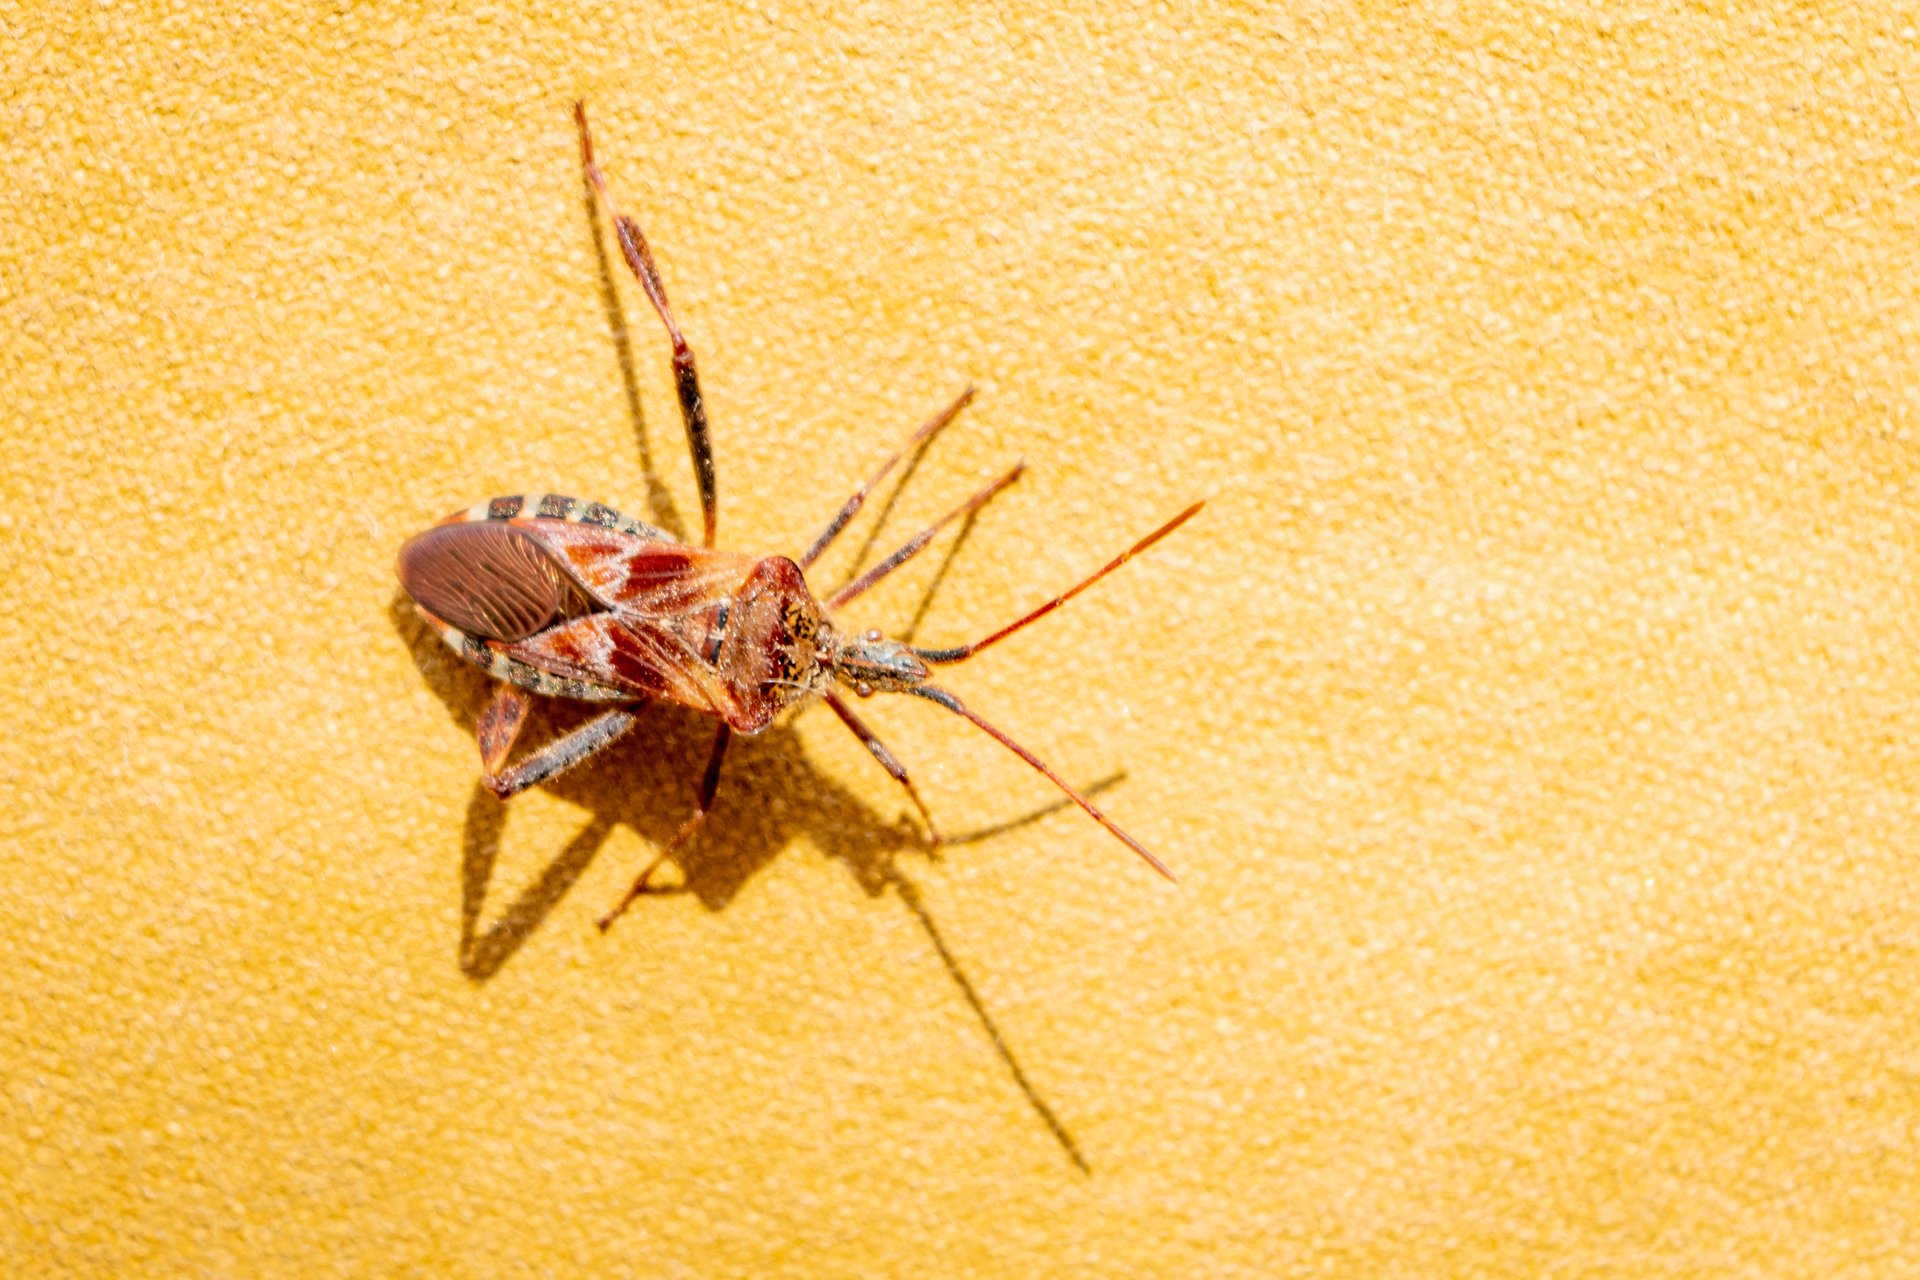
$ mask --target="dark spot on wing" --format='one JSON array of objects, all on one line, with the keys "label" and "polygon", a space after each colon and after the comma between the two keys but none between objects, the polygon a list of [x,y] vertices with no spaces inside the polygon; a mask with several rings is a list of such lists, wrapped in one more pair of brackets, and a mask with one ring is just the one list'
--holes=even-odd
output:
[{"label": "dark spot on wing", "polygon": [[710,665],[717,661],[724,640],[732,602],[731,597],[722,597],[718,604],[702,650],[702,659]]}]

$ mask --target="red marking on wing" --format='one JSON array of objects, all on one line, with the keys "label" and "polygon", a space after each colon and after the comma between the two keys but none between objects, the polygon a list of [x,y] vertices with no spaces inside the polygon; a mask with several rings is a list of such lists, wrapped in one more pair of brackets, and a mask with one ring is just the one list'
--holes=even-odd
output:
[{"label": "red marking on wing", "polygon": [[735,711],[734,698],[726,683],[673,633],[644,619],[620,614],[596,613],[552,628],[506,649],[510,656],[551,673],[633,693],[637,696],[663,699],[727,720]]},{"label": "red marking on wing", "polygon": [[642,538],[591,525],[519,520],[511,522],[543,541],[577,580],[607,607],[653,619],[665,619],[708,608],[738,591],[755,563],[752,557]]}]

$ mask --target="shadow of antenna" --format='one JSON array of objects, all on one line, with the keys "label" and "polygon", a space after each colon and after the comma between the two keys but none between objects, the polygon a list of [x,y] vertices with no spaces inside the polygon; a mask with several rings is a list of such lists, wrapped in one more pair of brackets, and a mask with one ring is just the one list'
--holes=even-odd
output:
[{"label": "shadow of antenna", "polygon": [[949,948],[915,884],[895,867],[889,867],[885,874],[888,882],[918,921],[951,978],[976,1016],[990,1041],[1034,1111],[1070,1160],[1084,1174],[1091,1174],[1091,1169],[1078,1144],[1053,1109],[1032,1083],[955,956]]}]

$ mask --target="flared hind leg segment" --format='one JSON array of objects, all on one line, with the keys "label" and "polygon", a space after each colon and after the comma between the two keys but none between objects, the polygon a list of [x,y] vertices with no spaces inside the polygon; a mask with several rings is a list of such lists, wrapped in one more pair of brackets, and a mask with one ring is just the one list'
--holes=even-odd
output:
[{"label": "flared hind leg segment", "polygon": [[491,789],[499,790],[493,783],[524,724],[532,698],[523,688],[502,681],[495,685],[490,700],[480,715],[476,728],[484,778]]},{"label": "flared hind leg segment", "polygon": [[612,218],[622,255],[667,329],[673,348],[672,362],[677,394],[686,429],[703,512],[704,546],[714,546],[717,524],[716,476],[706,415],[694,356],[671,311],[664,285],[639,223],[619,210],[596,163],[584,103],[576,101],[575,112],[581,143],[583,164],[590,183]]},{"label": "flared hind leg segment", "polygon": [[477,734],[482,758],[482,783],[503,800],[570,769],[612,744],[632,727],[643,703],[612,708],[550,743],[510,768],[501,768],[525,721],[531,698],[523,689],[504,683],[497,686],[494,695],[480,717]]}]

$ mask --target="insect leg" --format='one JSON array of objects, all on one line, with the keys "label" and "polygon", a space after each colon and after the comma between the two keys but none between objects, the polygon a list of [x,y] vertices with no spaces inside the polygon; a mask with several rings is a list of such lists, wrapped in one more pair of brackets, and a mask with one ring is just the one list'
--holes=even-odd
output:
[{"label": "insect leg", "polygon": [[798,560],[798,564],[804,569],[810,566],[828,547],[859,511],[870,493],[904,457],[925,443],[954,419],[974,398],[974,387],[968,386],[948,407],[918,428],[901,449],[886,461],[873,476],[856,491],[816,537]]},{"label": "insect leg", "polygon": [[513,684],[502,682],[495,685],[492,697],[479,718],[477,725],[477,737],[485,776],[490,778],[497,775],[524,723],[531,701],[527,691]]},{"label": "insect leg", "polygon": [[977,510],[1000,491],[1018,479],[1024,470],[1024,463],[1018,463],[1006,473],[911,539],[859,577],[839,588],[826,602],[828,609],[836,609],[863,594],[879,581],[922,550],[940,530],[953,521]]},{"label": "insect leg", "polygon": [[693,354],[671,311],[662,280],[640,226],[634,219],[620,212],[596,164],[583,100],[575,102],[575,114],[580,137],[583,163],[588,179],[612,218],[623,257],[665,325],[673,346],[672,362],[677,393],[686,429],[702,506],[705,546],[714,546],[717,523],[716,477],[706,414]]},{"label": "insect leg", "polygon": [[[487,754],[492,748],[487,736],[487,722],[507,700],[497,695],[482,717],[483,783],[503,800],[571,768],[608,746],[631,728],[636,721],[639,704],[612,708],[545,746],[516,765],[496,772],[495,765],[506,753],[510,740],[500,746],[493,762],[488,764]],[[504,708],[497,713],[500,717],[516,714]],[[524,718],[524,706],[517,714]]]},{"label": "insect leg", "polygon": [[829,692],[824,695],[824,700],[888,773],[904,787],[925,823],[931,844],[938,845],[943,843],[929,810],[910,778],[906,769],[836,693]]},{"label": "insect leg", "polygon": [[732,736],[732,728],[723,722],[717,730],[709,760],[698,791],[695,810],[667,845],[642,872],[619,903],[597,922],[602,933],[639,897],[645,893],[651,876],[658,867],[691,840],[705,822],[718,788],[722,763]]}]

